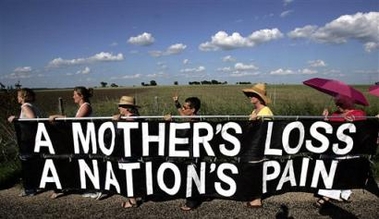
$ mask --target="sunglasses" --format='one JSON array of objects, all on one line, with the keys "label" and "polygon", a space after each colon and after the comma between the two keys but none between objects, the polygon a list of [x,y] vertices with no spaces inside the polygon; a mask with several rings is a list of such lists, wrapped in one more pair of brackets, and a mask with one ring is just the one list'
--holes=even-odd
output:
[{"label": "sunglasses", "polygon": [[189,106],[183,105],[182,108],[184,110],[191,109],[191,107]]}]

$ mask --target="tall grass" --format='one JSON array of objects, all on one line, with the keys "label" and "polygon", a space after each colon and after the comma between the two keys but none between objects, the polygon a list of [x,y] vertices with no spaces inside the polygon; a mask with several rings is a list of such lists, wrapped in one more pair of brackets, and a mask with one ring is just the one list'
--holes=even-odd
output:
[{"label": "tall grass", "polygon": [[[206,115],[247,115],[251,112],[252,108],[248,98],[243,94],[242,89],[249,87],[249,85],[215,85],[201,86],[193,85],[191,86],[167,86],[105,89],[98,88],[94,90],[94,95],[91,100],[94,110],[94,116],[110,116],[118,112],[117,105],[119,98],[123,95],[130,95],[136,97],[137,104],[141,106],[140,111],[142,115],[163,115],[169,113],[175,114],[176,110],[173,104],[172,96],[178,93],[180,102],[184,102],[185,98],[192,96],[197,96],[202,100],[201,114]],[[325,107],[334,110],[333,100],[331,96],[322,93],[304,85],[267,85],[268,96],[272,99],[272,103],[269,105],[275,115],[320,115]],[[61,97],[64,99],[65,110],[68,116],[74,116],[77,108],[72,99],[72,90],[54,90],[52,91],[37,91],[37,103],[46,115],[55,114],[58,112],[58,98]],[[375,115],[379,113],[379,98],[368,94],[368,86],[355,86],[365,94],[371,105],[368,107],[356,106],[366,111],[368,115]]]},{"label": "tall grass", "polygon": [[14,130],[12,125],[8,123],[7,118],[10,115],[17,115],[19,108],[17,101],[17,95],[15,91],[9,92],[1,92],[0,95],[0,132],[0,188],[8,185],[13,183],[18,177],[19,172],[20,168],[20,164],[18,158],[18,151],[17,142],[15,138]]}]

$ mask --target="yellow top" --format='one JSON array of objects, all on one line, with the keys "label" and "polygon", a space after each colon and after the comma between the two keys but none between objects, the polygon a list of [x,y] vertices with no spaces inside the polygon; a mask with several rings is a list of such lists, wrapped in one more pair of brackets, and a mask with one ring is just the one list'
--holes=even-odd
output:
[{"label": "yellow top", "polygon": [[[259,118],[264,117],[263,119],[266,120],[272,120],[272,118],[270,118],[274,115],[273,114],[270,108],[266,106],[260,110],[257,114],[258,117],[256,118],[261,119]],[[252,114],[255,113],[256,113],[256,112],[255,108],[252,112]]]}]

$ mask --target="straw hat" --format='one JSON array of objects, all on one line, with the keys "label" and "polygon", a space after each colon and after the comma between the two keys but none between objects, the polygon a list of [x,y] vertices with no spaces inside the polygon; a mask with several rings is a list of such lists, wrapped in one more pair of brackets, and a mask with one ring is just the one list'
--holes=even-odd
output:
[{"label": "straw hat", "polygon": [[122,96],[118,104],[120,106],[127,106],[140,107],[135,104],[135,98],[131,96]]},{"label": "straw hat", "polygon": [[266,87],[264,83],[258,83],[253,86],[254,87],[243,89],[244,94],[249,97],[254,96],[260,97],[259,98],[263,101],[265,105],[272,102],[270,98],[266,96]]}]

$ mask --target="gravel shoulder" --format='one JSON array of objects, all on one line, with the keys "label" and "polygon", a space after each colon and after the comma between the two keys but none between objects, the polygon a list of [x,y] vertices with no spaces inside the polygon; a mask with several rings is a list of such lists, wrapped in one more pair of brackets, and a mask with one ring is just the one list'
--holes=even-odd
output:
[{"label": "gravel shoulder", "polygon": [[122,196],[116,195],[100,200],[96,200],[89,198],[85,198],[77,194],[73,194],[61,197],[53,200],[49,198],[53,191],[46,191],[32,197],[18,197],[21,190],[19,186],[15,186],[11,188],[0,190],[0,218],[111,218],[366,218],[379,218],[379,198],[364,190],[353,190],[352,198],[353,202],[349,203],[344,203],[332,202],[331,207],[323,209],[318,209],[313,206],[315,199],[311,193],[288,193],[271,197],[264,200],[264,208],[256,209],[250,209],[246,207],[243,202],[228,200],[213,200],[208,202],[204,202],[200,207],[190,212],[182,212],[179,208],[180,204],[185,201],[182,199],[160,202],[145,202],[138,208],[125,209],[121,208],[121,203],[124,199]]}]

